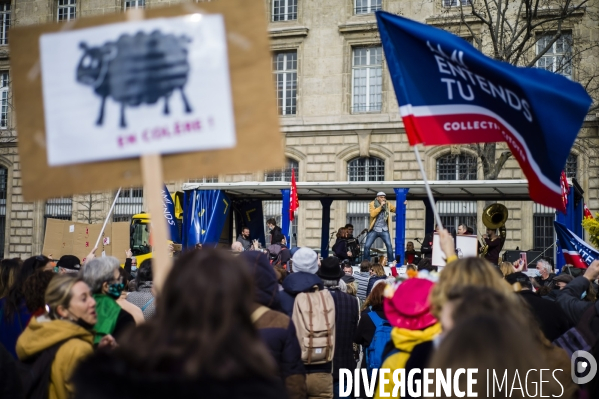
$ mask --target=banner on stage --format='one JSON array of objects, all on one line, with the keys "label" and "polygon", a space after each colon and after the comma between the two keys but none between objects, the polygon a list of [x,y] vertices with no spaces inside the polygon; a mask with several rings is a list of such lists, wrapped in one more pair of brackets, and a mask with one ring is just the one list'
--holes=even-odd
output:
[{"label": "banner on stage", "polygon": [[528,180],[530,196],[534,201],[560,210],[564,209],[559,181],[562,170],[591,103],[591,98],[581,85],[560,75],[536,68],[521,68],[489,58],[463,39],[446,31],[379,10],[376,14],[383,47],[410,145],[440,145],[497,142],[506,142]]},{"label": "banner on stage", "polygon": [[[476,235],[456,235],[456,246],[455,251],[458,258],[477,257],[478,255],[478,240]],[[435,233],[433,237],[432,258],[432,266],[444,267],[446,264],[445,259],[445,255],[442,250],[440,244],[440,238],[438,233]]]}]

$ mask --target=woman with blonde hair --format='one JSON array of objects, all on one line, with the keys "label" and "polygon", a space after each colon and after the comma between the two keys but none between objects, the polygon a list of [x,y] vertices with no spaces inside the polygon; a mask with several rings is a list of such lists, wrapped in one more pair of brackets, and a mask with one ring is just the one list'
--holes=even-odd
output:
[{"label": "woman with blonde hair", "polygon": [[[93,337],[92,329],[97,320],[96,304],[89,287],[80,277],[70,274],[54,275],[46,290],[45,299],[48,313],[32,319],[17,341],[16,349],[19,359],[25,363],[35,364],[36,359],[43,358],[41,354],[47,351],[53,353],[53,360],[50,364],[50,378],[47,396],[50,399],[68,399],[75,393],[70,380],[72,373],[81,360],[93,353]],[[111,337],[105,337],[99,346],[110,346],[115,342]]]},{"label": "woman with blonde hair", "polygon": [[504,277],[504,278],[509,275],[515,273],[515,270],[513,264],[509,262],[503,261],[499,266],[499,268]]},{"label": "woman with blonde hair", "polygon": [[432,311],[434,315],[439,316],[444,305],[447,301],[447,297],[450,290],[454,290],[460,287],[471,286],[486,287],[501,293],[516,303],[518,298],[513,294],[513,291],[509,284],[502,279],[493,266],[485,260],[480,258],[464,258],[448,263],[444,268],[439,278],[438,282],[432,290],[431,295],[431,299]]},{"label": "woman with blonde hair", "polygon": [[374,263],[371,265],[370,272],[370,276],[367,288],[366,296],[368,297],[369,296],[376,281],[386,279],[385,271],[383,266],[379,263]]}]

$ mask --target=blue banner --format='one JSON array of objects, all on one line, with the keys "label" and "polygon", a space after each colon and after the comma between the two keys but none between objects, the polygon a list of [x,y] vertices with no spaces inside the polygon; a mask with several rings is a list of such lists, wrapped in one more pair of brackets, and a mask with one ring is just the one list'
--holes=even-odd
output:
[{"label": "blue banner", "polygon": [[563,255],[567,264],[571,264],[575,267],[585,269],[595,260],[599,259],[599,251],[588,244],[584,240],[577,236],[564,225],[556,221],[554,223],[557,238]]},{"label": "blue banner", "polygon": [[228,196],[223,192],[219,190],[190,190],[184,192],[184,201],[183,244],[184,248],[192,248],[199,243],[203,245],[210,245],[214,246],[218,243],[231,208],[231,202]]},{"label": "blue banner", "polygon": [[591,98],[581,85],[560,75],[536,68],[521,68],[489,58],[463,39],[446,31],[379,10],[376,15],[383,48],[410,145],[439,145],[493,142],[506,142],[528,180],[530,196],[534,201],[560,210],[564,207],[559,183],[562,170],[591,103]]},{"label": "blue banner", "polygon": [[169,191],[165,184],[162,193],[162,197],[164,209],[163,213],[169,227],[170,239],[175,243],[180,243],[179,231],[177,226],[175,214],[174,203]]},{"label": "blue banner", "polygon": [[246,226],[250,231],[250,241],[257,239],[261,244],[264,249],[265,247],[265,234],[262,201],[260,200],[253,200],[251,201],[243,201],[238,204],[238,213],[237,226],[238,226],[237,230],[238,234],[241,233],[241,229]]}]

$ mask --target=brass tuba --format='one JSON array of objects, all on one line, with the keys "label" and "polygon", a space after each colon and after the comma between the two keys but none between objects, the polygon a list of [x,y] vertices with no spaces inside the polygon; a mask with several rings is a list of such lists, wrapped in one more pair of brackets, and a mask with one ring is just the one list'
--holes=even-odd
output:
[{"label": "brass tuba", "polygon": [[[499,228],[500,230],[500,235],[501,239],[505,239],[506,233],[505,224],[508,218],[509,214],[508,209],[502,204],[496,203],[488,206],[484,209],[482,217],[482,221],[485,226],[489,229],[495,230]],[[486,257],[488,250],[488,246],[485,242],[481,236],[480,242],[481,246],[480,257]]]}]

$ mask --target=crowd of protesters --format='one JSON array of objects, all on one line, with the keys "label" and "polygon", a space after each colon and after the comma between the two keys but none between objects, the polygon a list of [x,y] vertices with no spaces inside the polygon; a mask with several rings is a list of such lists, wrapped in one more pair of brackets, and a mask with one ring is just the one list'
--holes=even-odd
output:
[{"label": "crowd of protesters", "polygon": [[[350,387],[341,385],[340,369],[366,369],[370,376],[378,368],[410,370],[428,368],[452,369],[467,368],[506,370],[560,369],[543,388],[543,394],[564,398],[599,397],[595,380],[580,386],[572,381],[570,355],[576,348],[573,331],[582,335],[592,356],[599,356],[599,307],[596,281],[599,276],[599,260],[577,275],[570,270],[555,276],[549,262],[539,261],[534,279],[522,272],[522,262],[493,265],[481,258],[457,259],[451,234],[441,230],[441,246],[448,264],[438,272],[427,258],[420,259],[418,266],[409,263],[401,276],[393,266],[391,275],[386,274],[387,259],[364,260],[355,272],[347,260],[353,252],[339,245],[340,257],[333,256],[322,259],[311,248],[290,248],[273,219],[269,221],[273,239],[265,249],[250,239],[249,229],[243,229],[231,252],[199,247],[178,256],[165,283],[158,293],[152,282],[152,260],[137,265],[129,250],[124,268],[115,257],[92,257],[83,264],[75,256],[64,256],[57,262],[42,255],[24,259],[2,259],[0,265],[0,398],[166,398],[218,397],[247,398],[337,398]],[[392,390],[393,384],[360,393],[360,397],[383,397]],[[474,385],[480,397],[485,396],[486,384]],[[524,390],[515,390],[510,397],[524,397]],[[338,232],[339,239],[348,235],[345,228]]]}]

